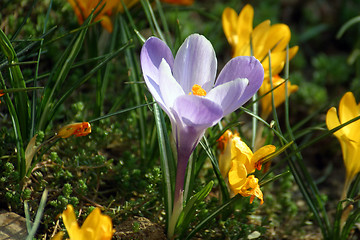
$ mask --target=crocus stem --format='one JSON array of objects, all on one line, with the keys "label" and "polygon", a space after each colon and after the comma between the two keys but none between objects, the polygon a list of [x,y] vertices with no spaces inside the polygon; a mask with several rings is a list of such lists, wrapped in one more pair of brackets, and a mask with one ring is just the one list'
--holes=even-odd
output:
[{"label": "crocus stem", "polygon": [[258,150],[260,147],[264,145],[266,139],[262,137],[263,131],[264,129],[264,125],[262,124],[260,125],[258,125],[258,127],[255,139],[255,144],[253,150],[254,151]]},{"label": "crocus stem", "polygon": [[181,151],[181,149],[178,149],[177,153],[178,157],[177,168],[176,181],[175,185],[174,200],[173,208],[169,224],[168,233],[168,238],[171,239],[173,238],[177,221],[183,207],[183,200],[184,182],[186,170],[187,165],[190,154],[187,153],[187,151]]},{"label": "crocus stem", "polygon": [[178,219],[182,211],[183,205],[183,199],[182,195],[183,191],[181,191],[181,192],[178,199],[174,199],[173,211],[172,212],[169,224],[168,233],[168,237],[169,239],[173,239],[174,237],[175,229],[177,222]]},{"label": "crocus stem", "polygon": [[189,157],[188,154],[182,154],[179,150],[177,156],[178,154],[177,170],[175,188],[174,197],[174,201],[175,203],[182,193],[184,189],[184,182],[186,170],[187,165]]},{"label": "crocus stem", "polygon": [[349,179],[346,175],[346,178],[342,193],[340,201],[343,200],[345,200],[347,196],[347,192],[348,192],[352,179]]}]

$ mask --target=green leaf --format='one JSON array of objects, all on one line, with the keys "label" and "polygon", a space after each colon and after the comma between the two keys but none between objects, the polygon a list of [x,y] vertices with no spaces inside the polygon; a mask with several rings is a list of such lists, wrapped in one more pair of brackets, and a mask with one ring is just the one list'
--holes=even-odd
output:
[{"label": "green leaf", "polygon": [[344,33],[353,25],[357,23],[360,23],[360,16],[359,16],[352,18],[349,20],[341,27],[336,36],[337,39],[341,38]]}]

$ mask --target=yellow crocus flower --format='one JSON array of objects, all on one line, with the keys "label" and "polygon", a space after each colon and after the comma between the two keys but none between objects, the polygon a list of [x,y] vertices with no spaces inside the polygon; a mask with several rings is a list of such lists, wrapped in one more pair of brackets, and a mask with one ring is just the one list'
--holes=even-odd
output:
[{"label": "yellow crocus flower", "polygon": [[[344,163],[346,168],[346,177],[344,189],[342,199],[346,198],[347,191],[351,183],[354,178],[360,171],[360,119],[354,122],[343,127],[335,132],[334,133],[340,143],[342,151]],[[339,113],[337,113],[337,109],[333,107],[328,110],[326,117],[326,124],[329,130],[330,130],[356,117],[360,116],[360,103],[356,104],[355,98],[352,92],[347,92],[342,98],[339,105]]]},{"label": "yellow crocus flower", "polygon": [[[101,214],[100,208],[95,208],[88,216],[83,224],[80,228],[77,222],[73,207],[72,205],[67,205],[66,210],[62,214],[63,221],[68,233],[70,240],[108,240],[112,239],[113,233],[114,233],[112,225],[112,221],[110,217],[106,215]],[[52,240],[61,240],[64,234],[63,232],[58,232],[60,233],[56,234]]]},{"label": "yellow crocus flower", "polygon": [[287,83],[288,91],[288,96],[292,93],[296,92],[298,90],[298,86],[290,83],[290,81],[289,80],[286,84],[285,80],[278,75],[276,75],[272,77],[272,82],[273,88],[275,88],[272,93],[270,91],[272,90],[270,81],[264,81],[259,91],[260,96],[263,96],[261,100],[261,105],[262,109],[261,116],[263,119],[267,119],[267,118],[270,114],[272,111],[272,94],[274,95],[274,103],[275,107],[277,107],[282,104],[285,100],[285,87]]},{"label": "yellow crocus flower", "polygon": [[238,138],[238,133],[233,134],[230,130],[228,130],[217,140],[218,144],[218,148],[219,148],[221,152],[218,159],[219,163],[219,168],[222,175],[225,180],[226,178],[231,166],[232,148],[232,141],[233,137],[237,136]]},{"label": "yellow crocus flower", "polygon": [[[265,20],[253,29],[254,8],[250,4],[246,4],[238,16],[234,9],[227,8],[223,11],[222,18],[223,29],[226,37],[233,50],[233,57],[240,56],[248,56],[252,55],[258,59],[261,62],[265,72],[263,84],[260,89],[260,93],[268,92],[269,90],[265,90],[270,85],[269,74],[269,59],[268,54],[271,50],[271,73],[273,77],[278,75],[282,70],[285,64],[286,58],[286,47],[289,43],[291,36],[290,28],[285,24],[278,24],[270,25],[270,20]],[[270,106],[270,113],[272,109],[271,99],[264,97],[261,101],[263,106],[267,106],[267,108],[262,110],[266,113],[269,111],[268,106]],[[277,91],[284,94],[275,94],[275,101],[277,106],[281,104],[285,100],[284,91]],[[298,50],[298,46],[295,46],[289,49],[289,60],[295,56]],[[297,90],[297,86],[292,84],[293,88],[288,91],[291,93]],[[287,85],[291,85],[290,80]],[[267,116],[270,114],[262,114]]]},{"label": "yellow crocus flower", "polygon": [[[122,6],[121,0],[103,0],[101,4],[98,6],[99,11],[105,3],[104,7],[94,20],[97,21],[101,20],[101,24],[110,34],[113,30],[113,25],[110,17],[114,13],[118,12],[123,13],[124,11],[123,4]],[[80,26],[84,21],[91,13],[93,9],[97,6],[100,0],[68,0],[68,1],[74,10],[76,15],[78,19]],[[193,4],[194,0],[160,0],[163,2],[174,4],[185,5],[189,5]],[[123,0],[123,1],[127,8],[130,8],[140,0]]]},{"label": "yellow crocus flower", "polygon": [[234,134],[228,129],[219,140],[223,150],[219,157],[219,168],[225,180],[227,175],[227,177],[230,188],[234,194],[239,194],[245,197],[250,196],[250,204],[253,200],[256,197],[260,199],[263,204],[263,195],[260,189],[257,178],[253,175],[248,175],[255,172],[255,169],[261,168],[261,159],[276,151],[276,147],[272,145],[265,145],[254,153],[252,151],[241,139],[238,134]]},{"label": "yellow crocus flower", "polygon": [[[265,20],[253,29],[253,24],[254,8],[248,3],[242,10],[238,16],[233,8],[225,8],[222,15],[222,19],[223,29],[226,37],[233,50],[233,57],[240,56],[250,56],[252,47],[252,55],[262,62],[265,72],[265,78],[269,77],[269,64],[268,53],[271,49],[271,59],[272,75],[276,75],[280,73],[285,63],[286,53],[286,47],[290,41],[291,35],[289,27],[285,24],[275,24],[270,27],[270,20]],[[298,51],[298,46],[295,46],[289,49],[289,58],[292,59]]]},{"label": "yellow crocus flower", "polygon": [[[3,90],[0,90],[0,97],[4,95],[6,94],[2,92],[4,91]],[[1,104],[1,99],[0,102]]]},{"label": "yellow crocus flower", "polygon": [[[101,24],[110,34],[113,30],[113,25],[110,16],[115,12],[124,12],[123,6],[120,0],[103,0],[101,4],[99,5],[98,10],[103,9],[97,15],[94,21],[98,21],[101,20]],[[80,26],[84,21],[91,13],[93,9],[97,6],[100,0],[68,0],[68,1],[74,10],[76,15],[78,19]],[[124,4],[129,8],[138,2],[138,0],[123,0]],[[102,7],[105,4],[103,8]]]},{"label": "yellow crocus flower", "polygon": [[82,122],[80,123],[75,123],[69,124],[61,128],[56,135],[56,137],[67,138],[73,135],[78,136],[76,137],[85,136],[91,133],[91,126],[89,122]]},{"label": "yellow crocus flower", "polygon": [[162,0],[160,1],[172,4],[185,5],[192,5],[194,1],[195,0]]}]

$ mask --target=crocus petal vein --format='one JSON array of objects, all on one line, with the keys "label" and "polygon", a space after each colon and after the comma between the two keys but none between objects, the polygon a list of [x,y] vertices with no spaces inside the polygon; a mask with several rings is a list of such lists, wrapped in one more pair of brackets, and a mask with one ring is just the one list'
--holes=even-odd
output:
[{"label": "crocus petal vein", "polygon": [[191,89],[194,84],[198,84],[206,91],[210,90],[214,82],[217,68],[217,62],[215,52],[210,42],[203,36],[197,34],[193,34],[188,37],[181,46],[178,51],[175,58],[173,71],[175,79],[177,80],[184,90],[185,94],[191,92]]}]

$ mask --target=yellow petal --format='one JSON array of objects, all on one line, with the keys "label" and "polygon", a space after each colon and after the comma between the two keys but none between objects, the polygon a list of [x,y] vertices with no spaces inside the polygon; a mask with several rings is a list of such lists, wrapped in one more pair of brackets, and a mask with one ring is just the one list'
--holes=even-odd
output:
[{"label": "yellow petal", "polygon": [[360,172],[360,160],[359,162],[360,156],[360,144],[358,141],[357,143],[347,139],[342,138],[341,144],[343,153],[345,168],[346,166],[346,176],[348,181],[352,181],[356,175]]},{"label": "yellow petal", "polygon": [[[277,75],[272,77],[273,84],[273,88],[276,88],[271,92],[273,93],[269,92],[271,90],[271,86],[270,79],[265,79],[262,85],[259,90],[260,95],[268,94],[261,98],[262,115],[261,113],[261,115],[265,120],[272,111],[272,93],[274,96],[274,103],[275,107],[277,107],[282,104],[285,100],[285,88],[286,84],[284,79]],[[287,81],[288,93],[288,95],[298,90],[298,86],[296,85],[292,85],[290,81]]]},{"label": "yellow petal", "polygon": [[88,216],[83,224],[81,228],[87,229],[85,228],[91,228],[95,229],[99,223],[100,222],[101,210],[99,208],[95,208]]},{"label": "yellow petal", "polygon": [[[124,3],[128,9],[129,8],[130,8],[138,2],[140,0],[128,0],[124,1]],[[124,11],[123,6],[121,3],[121,1],[119,5],[118,3],[118,7],[117,11],[121,13],[125,12]]]},{"label": "yellow petal", "polygon": [[83,23],[84,19],[85,18],[89,15],[88,14],[84,14],[82,9],[80,9],[82,5],[82,2],[80,1],[75,2],[75,0],[68,0],[68,1],[73,9],[74,9],[75,14],[77,17],[78,21],[80,25]]},{"label": "yellow petal", "polygon": [[329,109],[326,116],[326,124],[328,129],[331,130],[334,128],[335,128],[340,125],[340,122],[338,117],[336,108],[334,107],[333,107]]},{"label": "yellow petal", "polygon": [[250,44],[245,44],[243,45],[237,44],[235,48],[233,53],[233,57],[240,56],[251,56],[251,51]]},{"label": "yellow petal", "polygon": [[289,43],[291,36],[290,28],[285,24],[275,24],[270,27],[268,37],[266,44],[266,48],[270,49],[273,52],[283,51]]},{"label": "yellow petal", "polygon": [[[272,76],[276,75],[281,72],[285,64],[286,58],[286,51],[282,51],[280,52],[271,52],[271,67],[272,73],[271,71]],[[267,78],[270,73],[268,72],[269,70],[269,60],[268,56],[266,56],[261,63],[263,64],[264,70],[265,71],[267,72],[267,76],[266,76]]]},{"label": "yellow petal", "polygon": [[192,5],[194,1],[195,0],[162,0],[160,1],[173,4],[184,5]]},{"label": "yellow petal", "polygon": [[248,169],[250,165],[250,161],[253,155],[253,153],[250,148],[246,145],[246,143],[241,140],[240,137],[234,137],[233,140],[232,155],[233,160],[238,162],[238,164],[244,164],[246,168],[247,169]]},{"label": "yellow petal", "polygon": [[234,48],[238,42],[237,29],[237,21],[238,17],[237,14],[234,9],[228,7],[226,8],[225,8],[222,14],[222,24],[224,32],[225,35],[230,45]]},{"label": "yellow petal", "polygon": [[251,175],[247,177],[245,184],[243,184],[243,185],[240,192],[238,193],[245,197],[251,196],[250,199],[250,203],[251,205],[255,197],[258,197],[261,201],[261,205],[263,202],[263,195],[261,191],[258,183],[258,179],[253,175]]},{"label": "yellow petal", "polygon": [[51,240],[62,240],[63,238],[64,232],[60,232],[56,234]]},{"label": "yellow petal", "polygon": [[276,151],[276,147],[273,145],[266,145],[257,150],[254,154],[251,160],[251,163],[255,165],[255,163],[264,158],[270,154]]},{"label": "yellow petal", "polygon": [[245,184],[247,176],[247,172],[244,164],[239,164],[238,162],[234,161],[232,161],[232,165],[229,171],[228,175],[228,179],[231,190],[236,194],[240,192],[243,185],[244,184]]},{"label": "yellow petal", "polygon": [[289,60],[290,60],[297,54],[299,47],[298,46],[294,46],[294,47],[289,48]]},{"label": "yellow petal", "polygon": [[358,116],[360,114],[359,113],[355,98],[352,92],[347,92],[342,98],[339,105],[339,112],[340,122],[343,123],[344,123]]},{"label": "yellow petal", "polygon": [[222,143],[224,147],[224,148],[219,156],[219,168],[222,175],[225,180],[231,166],[232,156],[232,136],[233,138],[231,131],[227,130],[223,135],[224,142]]},{"label": "yellow petal", "polygon": [[256,198],[260,199],[260,204],[263,204],[264,202],[263,198],[263,194],[259,186],[259,185],[253,189],[251,198],[250,199],[250,203],[251,205],[255,197],[258,197]]},{"label": "yellow petal", "polygon": [[253,7],[249,4],[248,4],[243,7],[243,8],[239,15],[238,19],[237,20],[237,24],[236,28],[237,30],[236,34],[238,37],[238,41],[237,46],[242,46],[246,44],[249,44],[250,40],[250,35],[253,30],[253,21],[254,11]]},{"label": "yellow petal", "polygon": [[[342,151],[343,156],[344,164],[346,168],[346,182],[348,183],[352,181],[356,174],[360,172],[360,139],[358,135],[360,128],[360,120],[359,120],[338,130],[334,134],[338,139],[340,143]],[[329,130],[337,127],[341,124],[359,115],[359,108],[355,101],[354,95],[350,92],[347,92],[342,98],[339,105],[339,111],[340,121],[335,107],[330,108],[327,113],[326,118],[326,124]]]},{"label": "yellow petal", "polygon": [[75,123],[69,124],[61,128],[56,135],[57,136],[63,138],[67,138],[73,135],[78,136],[76,137],[85,136],[91,133],[91,126],[89,122],[83,122],[81,123]]},{"label": "yellow petal", "polygon": [[[339,105],[339,115],[340,123],[342,124],[354,118],[359,116],[360,114],[355,98],[352,92],[347,92],[342,98]],[[352,123],[344,127],[343,128],[344,134],[346,134],[351,140],[356,141],[360,141],[360,133],[359,135],[360,127],[360,120],[357,121]]]},{"label": "yellow petal", "polygon": [[110,217],[106,215],[101,214],[101,210],[99,208],[95,208],[89,215],[81,227],[81,229],[84,239],[105,240],[109,240],[112,238],[113,232],[112,225],[112,221]]},{"label": "yellow petal", "polygon": [[255,27],[251,36],[252,42],[253,52],[253,56],[259,60],[260,61],[261,61],[265,58],[267,54],[269,49],[265,49],[270,27],[270,22],[269,20],[265,20],[265,21],[261,23],[257,26]]},{"label": "yellow petal", "polygon": [[[331,130],[334,128],[338,127],[340,124],[339,117],[338,119],[337,111],[335,107],[333,107],[329,109],[326,116],[326,124],[328,129]],[[341,143],[344,135],[345,137],[345,129],[343,128],[340,129],[333,133],[339,140]],[[343,150],[343,154],[345,152],[347,152]]]},{"label": "yellow petal", "polygon": [[67,207],[65,211],[62,214],[63,221],[69,235],[70,239],[77,239],[81,240],[81,234],[80,229],[75,216],[74,210],[72,205],[67,205]]},{"label": "yellow petal", "polygon": [[[271,74],[274,75],[272,76],[277,75],[282,71],[286,61],[286,50],[279,52],[271,52]],[[261,62],[264,68],[265,74],[264,78],[269,78],[269,59],[267,55],[264,60]],[[289,49],[289,60],[291,60],[296,54],[298,50],[298,46],[296,46]]]},{"label": "yellow petal", "polygon": [[107,16],[102,16],[100,20],[101,20],[101,24],[104,29],[105,29],[110,33],[112,33],[113,29],[113,25],[111,19]]}]

